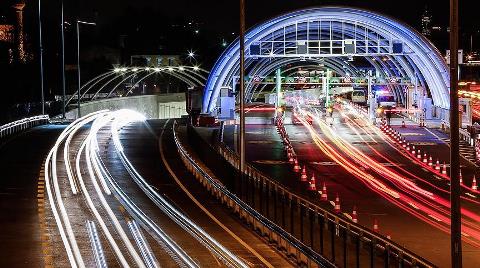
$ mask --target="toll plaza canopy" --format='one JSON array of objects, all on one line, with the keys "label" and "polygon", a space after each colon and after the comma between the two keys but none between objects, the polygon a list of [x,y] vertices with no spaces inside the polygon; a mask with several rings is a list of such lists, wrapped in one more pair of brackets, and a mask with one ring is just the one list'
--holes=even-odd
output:
[{"label": "toll plaza canopy", "polygon": [[[439,52],[432,43],[412,28],[387,16],[370,11],[346,7],[320,7],[295,11],[277,17],[251,28],[245,35],[246,72],[249,77],[267,75],[278,68],[296,62],[322,63],[341,75],[361,76],[362,75],[352,59],[360,57],[370,64],[375,73],[386,78],[405,77],[426,89],[435,106],[445,109],[449,109],[449,77],[447,65]],[[237,39],[222,54],[210,72],[204,91],[202,113],[212,113],[216,108],[221,88],[234,87],[239,74],[239,40]],[[246,96],[252,95],[252,87],[247,86]]]}]

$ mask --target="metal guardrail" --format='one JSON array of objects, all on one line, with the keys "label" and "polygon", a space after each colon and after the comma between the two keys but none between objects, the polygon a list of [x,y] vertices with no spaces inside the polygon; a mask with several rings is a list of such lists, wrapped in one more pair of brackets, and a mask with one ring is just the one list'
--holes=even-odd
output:
[{"label": "metal guardrail", "polygon": [[[296,208],[297,217],[301,218],[300,226],[301,230],[300,239],[303,243],[304,238],[303,233],[304,216],[312,222],[312,214],[314,221],[320,222],[320,247],[318,250],[321,255],[325,255],[324,244],[323,226],[327,226],[326,231],[330,230],[330,239],[324,241],[330,243],[330,261],[335,263],[339,259],[335,251],[335,236],[339,240],[337,244],[343,242],[343,267],[347,267],[347,250],[353,248],[347,246],[346,240],[353,242],[355,254],[355,263],[356,267],[364,266],[365,263],[360,264],[360,246],[368,250],[370,267],[373,267],[380,262],[373,258],[383,257],[383,267],[389,267],[393,265],[395,260],[396,267],[435,267],[432,263],[419,256],[399,245],[389,239],[377,234],[339,214],[333,213],[317,205],[306,198],[295,194],[279,183],[273,180],[251,165],[247,163],[245,172],[249,179],[253,180],[254,185],[261,188],[262,193],[266,188],[267,194],[267,198],[273,198],[276,200],[279,194],[284,202],[290,205],[292,214]],[[239,156],[221,141],[217,147],[218,152],[234,167],[239,171]],[[282,217],[280,225],[286,228],[285,219]],[[290,224],[290,233],[294,233],[291,222]],[[313,248],[312,238],[310,238],[310,247]],[[260,211],[264,207],[260,204]],[[310,234],[313,230],[310,225]]]},{"label": "metal guardrail", "polygon": [[247,221],[248,225],[265,237],[280,250],[286,253],[287,257],[292,257],[297,263],[298,267],[335,267],[335,265],[303,243],[298,239],[289,233],[247,204],[236,195],[231,192],[218,180],[212,177],[208,172],[204,171],[188,153],[179,141],[177,137],[175,123],[174,128],[174,138],[177,149],[185,166],[206,189],[223,204],[231,209],[242,219]]},{"label": "metal guardrail", "polygon": [[8,136],[19,132],[32,127],[44,124],[49,122],[49,116],[47,115],[38,115],[40,116],[35,116],[11,122],[0,126],[0,138],[4,138]]}]

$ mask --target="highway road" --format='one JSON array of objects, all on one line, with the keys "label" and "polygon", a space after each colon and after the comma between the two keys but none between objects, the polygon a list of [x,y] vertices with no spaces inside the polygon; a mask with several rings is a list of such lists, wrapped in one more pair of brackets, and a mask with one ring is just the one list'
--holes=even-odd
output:
[{"label": "highway road", "polygon": [[[357,153],[364,158],[372,158],[375,162],[412,181],[423,187],[429,186],[428,191],[438,187],[449,187],[446,182],[431,181],[437,179],[414,163],[385,142],[381,137],[374,133],[366,132],[351,117],[340,120],[340,113],[334,113],[336,118],[332,128],[334,135],[325,135],[326,129],[321,129],[316,123],[311,130],[317,134],[317,138],[304,126],[298,125],[286,125],[286,129],[300,162],[305,163],[309,174],[314,170],[317,180],[317,190],[325,182],[329,196],[329,200],[334,200],[336,193],[340,195],[342,211],[350,214],[356,205],[359,223],[372,229],[375,218],[379,221],[380,233],[391,236],[393,240],[409,249],[441,266],[449,261],[449,236],[437,226],[433,228],[432,224],[439,223],[435,215],[429,214],[426,221],[400,207],[369,187],[363,182],[357,179],[323,150],[316,145],[314,141],[318,138],[322,139],[325,145],[329,146],[341,156],[345,158],[347,162],[358,166],[358,170],[373,174],[375,178],[381,178],[378,173],[369,171],[369,167],[360,167],[360,161],[355,155],[347,154],[343,150],[350,150]],[[299,174],[292,171],[292,166],[288,164],[281,141],[273,126],[260,126],[250,125],[247,129],[247,159],[275,179],[294,190],[308,197],[313,197],[306,190],[304,185],[299,184]],[[465,265],[479,265],[478,255],[479,251],[477,247],[464,243],[464,253]],[[448,148],[442,140],[438,140],[435,148],[443,159]],[[470,183],[471,178],[472,166],[464,163],[466,169],[464,170],[465,184]],[[476,212],[478,205],[464,200],[465,207]],[[409,139],[428,139],[431,143],[432,137],[424,135],[411,135]],[[352,146],[345,149],[343,144],[336,141],[334,137],[341,138]],[[316,201],[327,208],[333,209],[331,203],[321,202],[317,196]],[[233,144],[230,128],[226,137],[229,143]],[[425,130],[408,128],[406,132]],[[440,191],[439,196],[449,198],[444,192]],[[471,219],[470,223],[475,229],[477,224]],[[437,209],[437,204],[431,206]]]},{"label": "highway road", "polygon": [[43,199],[44,194],[43,186],[39,181],[42,163],[46,154],[57,138],[64,126],[50,125],[46,126],[39,126],[4,140],[0,144],[0,169],[2,173],[0,181],[0,208],[2,212],[0,216],[0,224],[2,228],[0,234],[0,241],[2,241],[2,249],[0,253],[0,267],[32,267],[43,263],[44,256],[48,256],[52,253],[42,251],[43,232],[45,229],[39,228],[39,222],[43,209],[39,204]]},{"label": "highway road", "polygon": [[0,145],[0,154],[5,172],[1,184],[2,212],[2,240],[6,246],[2,252],[1,267],[45,266],[66,267],[224,267],[294,267],[292,263],[271,247],[207,193],[192,175],[187,172],[179,157],[173,139],[172,120],[145,121],[141,115],[123,110],[116,112],[101,111],[79,119],[67,127],[51,125],[35,128],[25,132]]}]

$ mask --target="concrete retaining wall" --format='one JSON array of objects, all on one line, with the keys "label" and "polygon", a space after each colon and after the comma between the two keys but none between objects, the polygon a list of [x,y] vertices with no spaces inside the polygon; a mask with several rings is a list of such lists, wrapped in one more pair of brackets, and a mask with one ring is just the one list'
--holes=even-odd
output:
[{"label": "concrete retaining wall", "polygon": [[[124,109],[131,109],[139,112],[145,115],[148,119],[159,118],[164,118],[169,115],[173,117],[179,117],[183,114],[186,114],[185,109],[185,93],[171,93],[173,94],[151,95],[147,95],[104,99],[83,103],[81,105],[81,115],[83,115],[105,109],[113,110]],[[67,112],[66,115],[67,119],[77,119],[77,109],[74,109]],[[170,111],[165,109],[172,109]]]}]

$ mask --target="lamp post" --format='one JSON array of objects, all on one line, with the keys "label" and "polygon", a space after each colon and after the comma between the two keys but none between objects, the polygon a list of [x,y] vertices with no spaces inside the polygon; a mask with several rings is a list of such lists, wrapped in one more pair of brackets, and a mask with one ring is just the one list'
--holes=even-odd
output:
[{"label": "lamp post", "polygon": [[239,38],[240,46],[240,92],[239,96],[240,100],[240,162],[241,188],[240,186],[241,195],[243,195],[243,181],[245,166],[245,83],[245,35],[245,0],[240,0],[240,34]]},{"label": "lamp post", "polygon": [[44,88],[44,79],[43,60],[43,55],[42,36],[41,17],[41,0],[38,0],[38,14],[39,34],[39,55],[40,67],[41,93],[42,113],[43,114],[45,114],[45,107]]},{"label": "lamp post", "polygon": [[459,175],[460,167],[459,144],[459,114],[458,91],[458,0],[450,0],[450,85],[450,138],[451,142],[450,155],[450,160],[451,194],[450,198],[451,206],[451,267],[456,268],[461,268],[462,266],[461,228],[460,191],[460,182]]},{"label": "lamp post", "polygon": [[81,87],[81,80],[80,61],[80,36],[79,32],[80,28],[80,24],[91,25],[96,25],[96,23],[77,20],[76,22],[77,40],[77,70],[78,80],[77,99],[78,97],[77,103],[78,107],[77,108],[78,114],[77,112],[77,117],[78,119],[81,115],[80,104],[80,99],[81,95],[80,91]]},{"label": "lamp post", "polygon": [[66,92],[66,88],[65,67],[65,54],[64,33],[64,4],[63,0],[61,2],[61,44],[62,64],[61,62],[62,70],[62,118],[65,119],[66,105],[66,95],[65,97]]}]

